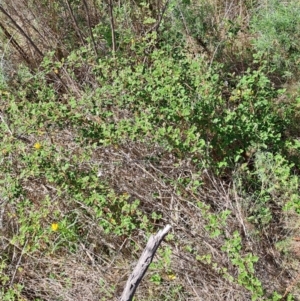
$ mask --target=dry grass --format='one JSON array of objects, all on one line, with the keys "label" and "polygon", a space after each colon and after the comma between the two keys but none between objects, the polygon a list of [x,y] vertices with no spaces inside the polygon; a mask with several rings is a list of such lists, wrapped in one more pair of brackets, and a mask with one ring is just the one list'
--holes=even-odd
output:
[{"label": "dry grass", "polygon": [[[169,280],[166,274],[162,274],[162,284],[158,286],[150,282],[151,274],[162,271],[150,270],[136,293],[137,300],[149,300],[154,297],[163,300],[172,295],[179,300],[251,300],[250,294],[241,286],[223,278],[221,269],[226,267],[231,275],[235,275],[237,271],[221,248],[226,237],[230,237],[234,230],[238,230],[244,236],[242,253],[253,252],[261,257],[255,271],[267,292],[278,291],[290,291],[296,287],[298,273],[294,265],[293,272],[287,263],[283,264],[284,257],[275,249],[275,242],[283,239],[285,234],[278,228],[286,226],[283,222],[275,226],[274,233],[262,232],[261,237],[257,236],[255,227],[247,221],[243,207],[243,201],[231,184],[222,182],[206,171],[199,173],[188,159],[177,159],[171,154],[164,152],[159,146],[150,146],[139,143],[130,143],[116,148],[98,148],[93,155],[93,165],[100,166],[101,173],[115,190],[120,193],[127,192],[132,200],[138,199],[142,202],[140,207],[143,212],[160,212],[163,218],[152,225],[157,229],[168,223],[172,224],[174,237],[169,241],[164,242],[162,247],[169,246],[172,251],[170,269],[177,279]],[[55,193],[55,188],[49,189],[47,184],[32,181],[23,184],[25,189],[33,192],[28,196],[36,206],[35,210],[39,210],[39,204],[45,194],[51,193],[51,198],[59,200],[52,205],[66,215],[71,209],[77,211],[78,223],[82,225],[82,236],[75,252],[69,253],[67,244],[56,251],[44,247],[30,255],[25,254],[24,247],[13,245],[9,242],[12,236],[17,233],[18,221],[7,217],[14,215],[14,208],[7,204],[4,208],[4,225],[2,240],[2,251],[11,255],[6,272],[12,282],[24,285],[22,296],[26,301],[36,298],[49,301],[60,300],[111,300],[120,294],[127,278],[146,241],[144,232],[138,229],[128,236],[117,236],[105,234],[98,224],[92,210],[82,203],[61,203]],[[228,209],[232,212],[224,229],[225,234],[213,239],[206,230],[205,217],[196,205],[199,200],[211,205],[211,211],[215,213]],[[200,178],[206,183],[196,191],[191,191],[189,187],[181,187],[169,183],[179,183],[188,173]],[[299,252],[298,242],[295,238],[292,245],[294,257],[293,264],[297,261],[296,256]],[[199,261],[197,258],[210,254],[215,265]],[[146,159],[152,157],[160,158],[159,162],[152,162]],[[163,258],[161,252],[155,260]],[[273,231],[271,226],[267,231]]]}]

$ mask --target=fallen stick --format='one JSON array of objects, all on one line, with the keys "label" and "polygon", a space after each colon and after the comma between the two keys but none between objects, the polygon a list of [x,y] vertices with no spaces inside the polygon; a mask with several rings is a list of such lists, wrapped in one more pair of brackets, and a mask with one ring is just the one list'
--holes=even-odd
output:
[{"label": "fallen stick", "polygon": [[136,290],[138,286],[145,274],[154,257],[155,254],[161,242],[167,234],[171,228],[171,225],[166,225],[164,229],[160,230],[155,236],[151,235],[145,248],[140,258],[139,259],[137,264],[129,278],[127,282],[123,292],[120,298],[120,301],[131,301]]}]

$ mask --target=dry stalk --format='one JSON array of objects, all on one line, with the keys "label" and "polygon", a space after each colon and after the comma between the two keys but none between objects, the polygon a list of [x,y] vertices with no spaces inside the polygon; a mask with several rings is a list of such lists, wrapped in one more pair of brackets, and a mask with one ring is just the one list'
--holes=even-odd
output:
[{"label": "dry stalk", "polygon": [[116,44],[115,29],[115,25],[113,11],[113,4],[112,0],[108,0],[109,13],[110,19],[111,32],[112,38],[112,48],[113,56],[115,55],[116,49]]},{"label": "dry stalk", "polygon": [[70,15],[72,20],[73,26],[77,35],[78,36],[80,40],[82,45],[86,44],[84,43],[84,39],[82,34],[75,17],[71,6],[69,0],[67,0],[65,1]]},{"label": "dry stalk", "polygon": [[36,45],[33,41],[17,23],[0,3],[0,11],[9,19],[10,19],[15,28],[20,32],[30,44],[38,54],[42,57],[43,57],[43,53],[41,51]]}]

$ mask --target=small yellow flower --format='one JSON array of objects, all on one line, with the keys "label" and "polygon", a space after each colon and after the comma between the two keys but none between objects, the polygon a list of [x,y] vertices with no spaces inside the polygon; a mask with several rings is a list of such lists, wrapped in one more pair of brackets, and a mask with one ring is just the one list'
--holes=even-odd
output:
[{"label": "small yellow flower", "polygon": [[172,273],[168,274],[169,281],[170,280],[175,280],[176,279],[176,275],[175,275]]},{"label": "small yellow flower", "polygon": [[58,229],[58,224],[56,223],[52,223],[51,227],[52,231],[57,231]]},{"label": "small yellow flower", "polygon": [[37,149],[41,149],[42,147],[42,145],[38,142],[34,144],[34,148]]}]

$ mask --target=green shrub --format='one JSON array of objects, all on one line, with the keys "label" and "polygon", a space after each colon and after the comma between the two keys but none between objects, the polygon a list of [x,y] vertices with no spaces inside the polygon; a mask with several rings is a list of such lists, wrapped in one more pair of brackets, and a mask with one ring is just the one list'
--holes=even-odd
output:
[{"label": "green shrub", "polygon": [[300,55],[300,19],[299,21],[300,6],[299,1],[285,1],[274,0],[270,1],[265,1],[258,7],[257,11],[253,14],[251,22],[251,28],[254,35],[253,43],[257,51],[261,52],[270,65],[270,70],[275,72],[281,76],[289,78],[293,77],[299,73]]},{"label": "green shrub", "polygon": [[241,182],[236,182],[238,190],[242,189],[241,193],[245,199],[245,207],[248,213],[248,220],[257,225],[265,227],[272,221],[278,219],[278,214],[281,215],[286,211],[292,210],[299,213],[299,195],[298,190],[299,188],[298,177],[292,174],[292,170],[293,164],[291,164],[280,154],[273,154],[267,151],[260,150],[255,154],[253,170],[249,170],[245,165],[241,167],[241,173],[236,175],[236,181],[243,181]]},{"label": "green shrub", "polygon": [[[253,299],[264,298],[264,282],[256,268],[257,260],[266,260],[255,253],[264,244],[260,239],[270,227],[285,215],[284,209],[299,212],[298,179],[293,173],[294,167],[284,156],[284,149],[291,146],[286,140],[286,129],[290,123],[290,105],[278,101],[283,92],[274,88],[268,78],[264,62],[260,68],[246,70],[239,75],[228,70],[228,64],[221,65],[199,56],[192,57],[182,44],[183,33],[178,34],[180,41],[176,41],[175,28],[168,40],[167,33],[149,32],[142,37],[124,29],[125,36],[118,35],[118,49],[114,56],[95,57],[90,44],[73,50],[64,60],[56,61],[54,51],[46,55],[38,71],[34,73],[25,67],[20,67],[17,74],[18,86],[2,88],[0,150],[2,155],[0,167],[1,195],[7,205],[4,218],[12,218],[14,223],[6,223],[2,230],[10,246],[5,252],[9,266],[13,247],[26,264],[47,256],[51,258],[62,256],[62,262],[69,256],[80,257],[85,253],[92,263],[100,258],[109,270],[112,266],[123,269],[131,259],[137,257],[145,239],[163,223],[171,221],[176,226],[173,240],[167,241],[153,265],[149,293],[153,287],[163,288],[164,281],[174,281],[168,292],[160,293],[161,299],[188,299],[181,296],[190,293],[182,289],[185,279],[176,278],[176,265],[181,259],[181,252],[190,252],[184,263],[195,269],[208,271],[208,276],[220,281],[226,280],[229,287],[233,283]],[[186,16],[190,13],[190,26],[197,21],[193,34],[207,38],[207,44],[216,46],[220,37],[215,24],[207,23],[216,8],[200,0],[194,12],[191,3],[186,3]],[[110,44],[110,27],[105,23],[94,28],[94,33]],[[125,179],[124,168],[128,176],[145,177],[145,187],[134,187],[136,182]],[[236,38],[239,24],[227,20],[232,40]],[[70,86],[62,93],[59,89],[64,80]],[[114,10],[118,13],[127,10],[125,6]],[[60,80],[50,77],[51,72],[60,76]],[[151,155],[142,153],[147,148],[151,149]],[[145,29],[154,20],[146,20]],[[180,256],[174,257],[173,246]],[[135,145],[142,146],[135,154]],[[119,277],[116,273],[109,284]],[[127,23],[123,15],[119,22]],[[247,231],[249,223],[255,229]],[[5,277],[1,280],[7,284],[9,278]],[[273,300],[281,298],[275,292]],[[13,295],[8,288],[4,293]],[[148,6],[144,18],[150,12]],[[243,205],[239,211],[239,199]]]},{"label": "green shrub", "polygon": [[[179,157],[184,153],[196,159],[200,157],[209,164],[220,168],[232,166],[238,161],[243,159],[243,154],[255,145],[263,145],[269,149],[278,149],[282,143],[281,137],[286,125],[286,121],[279,113],[274,100],[281,92],[274,89],[262,69],[255,71],[248,70],[243,76],[230,75],[233,87],[224,87],[222,78],[224,73],[222,67],[218,66],[210,69],[201,58],[191,60],[188,56],[169,54],[168,49],[154,50],[149,59],[152,64],[148,67],[138,63],[132,68],[133,61],[123,58],[115,62],[108,60],[101,60],[99,64],[94,70],[96,75],[98,69],[105,70],[105,77],[110,79],[114,84],[110,86],[102,85],[96,89],[89,104],[85,102],[82,110],[93,114],[95,119],[104,121],[84,123],[82,129],[82,135],[92,143],[109,144],[114,143],[118,144],[127,139],[141,139],[148,142],[152,141],[164,146],[167,150],[176,152]],[[102,76],[98,76],[98,81],[103,82]],[[118,104],[118,110],[110,109]],[[204,156],[209,153],[209,157]]]}]

